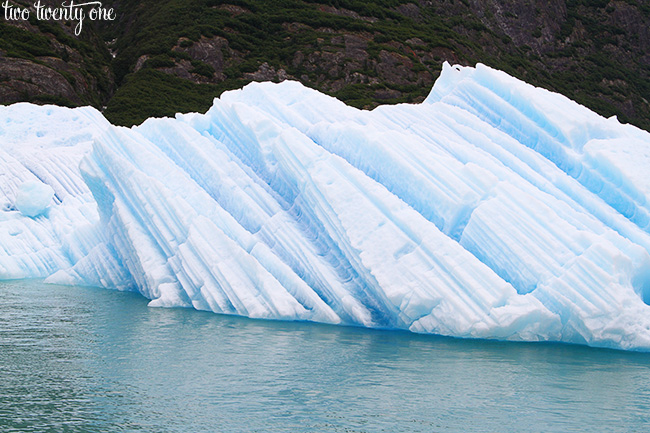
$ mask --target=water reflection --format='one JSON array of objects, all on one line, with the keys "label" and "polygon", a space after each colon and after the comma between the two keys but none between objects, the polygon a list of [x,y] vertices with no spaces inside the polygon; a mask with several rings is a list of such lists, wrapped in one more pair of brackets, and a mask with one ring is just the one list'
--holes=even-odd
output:
[{"label": "water reflection", "polygon": [[134,294],[83,288],[48,286],[33,282],[0,283],[0,431],[133,431],[152,432],[275,431],[392,431],[492,431],[497,432],[538,430],[563,432],[572,430],[645,431],[650,427],[650,355],[549,344],[519,344],[454,339],[304,323],[258,321],[179,309],[147,309],[147,301]]}]

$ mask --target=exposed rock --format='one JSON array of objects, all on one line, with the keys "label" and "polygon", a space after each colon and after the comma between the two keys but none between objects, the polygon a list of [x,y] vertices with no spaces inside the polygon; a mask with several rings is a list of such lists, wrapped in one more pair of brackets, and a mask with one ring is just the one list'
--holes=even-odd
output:
[{"label": "exposed rock", "polygon": [[364,38],[354,35],[348,34],[344,35],[345,53],[346,57],[354,60],[363,61],[367,59],[368,57],[367,49],[368,45],[368,39]]},{"label": "exposed rock", "polygon": [[397,6],[394,10],[403,15],[414,20],[419,21],[420,19],[420,7],[413,3],[407,3],[409,4],[404,4]]},{"label": "exposed rock", "polygon": [[149,60],[150,56],[146,54],[141,56],[137,59],[137,60],[134,67],[134,72],[136,72],[142,69],[147,60]]},{"label": "exposed rock", "polygon": [[396,98],[402,97],[402,93],[396,90],[392,89],[382,89],[375,91],[374,96],[374,97],[381,100],[397,99]]},{"label": "exposed rock", "polygon": [[[28,21],[7,21],[1,23],[0,38],[3,43],[0,47],[7,47],[10,55],[0,48],[0,104],[6,104],[22,101],[42,103],[46,102],[76,105],[99,105],[107,100],[113,91],[114,80],[112,72],[109,67],[108,56],[103,41],[91,37],[83,38],[82,44],[68,44],[65,39],[74,33],[72,26],[60,23],[60,30],[52,33],[43,31],[41,27]],[[21,56],[24,52],[29,54]]]},{"label": "exposed rock", "polygon": [[264,62],[255,73],[245,73],[244,76],[245,79],[255,81],[270,81],[279,82],[284,81],[290,79],[295,80],[295,77],[288,74],[285,70],[281,68],[277,70],[266,62]]},{"label": "exposed rock", "polygon": [[381,80],[388,83],[401,85],[410,84],[414,81],[413,63],[408,57],[392,52],[382,50],[379,55],[380,60],[376,67],[378,73]]},{"label": "exposed rock", "polygon": [[310,72],[314,72],[318,70],[326,72],[329,77],[336,78],[340,76],[344,62],[345,56],[344,52],[340,51],[332,52],[327,52],[317,51],[312,53],[307,57],[307,61],[304,65],[305,69]]},{"label": "exposed rock", "polygon": [[378,19],[374,17],[368,17],[362,16],[356,12],[347,9],[341,8],[337,8],[332,6],[324,5],[319,6],[319,10],[328,13],[335,15],[344,16],[372,23],[378,22]]},{"label": "exposed rock", "polygon": [[305,58],[304,53],[303,55],[302,51],[296,51],[293,58],[292,65],[294,68],[298,68],[303,62]]},{"label": "exposed rock", "polygon": [[185,59],[181,59],[172,67],[160,68],[158,69],[164,72],[200,84],[214,82],[213,77],[207,77],[203,75],[192,72],[194,68],[190,61]]},{"label": "exposed rock", "polygon": [[250,73],[245,73],[244,78],[248,80],[259,81],[272,81],[277,75],[275,68],[271,66],[265,61],[259,68],[256,72]]},{"label": "exposed rock", "polygon": [[424,46],[426,46],[426,44],[422,39],[418,38],[410,38],[412,39],[407,39],[405,42],[410,45],[419,47]]},{"label": "exposed rock", "polygon": [[[65,74],[69,77],[65,79],[72,85],[75,90],[75,93],[85,93],[91,90],[90,83],[86,79],[86,77],[82,74],[68,62],[62,60],[61,58],[49,57],[39,57],[39,61],[50,67],[51,71],[57,71],[58,75]],[[97,90],[95,87],[93,90]]]},{"label": "exposed rock", "polygon": [[291,79],[295,78],[287,74],[287,72],[283,69],[279,69],[277,73],[277,80],[280,82],[290,79]]},{"label": "exposed rock", "polygon": [[230,49],[228,41],[224,38],[220,37],[215,37],[211,38],[201,37],[202,38],[188,46],[183,46],[183,40],[190,41],[181,37],[178,43],[172,50],[187,53],[191,58],[205,63],[209,65],[215,70],[214,79],[209,81],[223,81],[225,78],[224,70],[226,67],[226,62],[224,56],[224,51],[230,57],[234,56],[234,51]]},{"label": "exposed rock", "polygon": [[223,5],[215,6],[219,9],[224,10],[229,12],[234,16],[235,16],[246,13],[250,13],[251,12],[247,9],[240,6],[228,4],[221,4]]},{"label": "exposed rock", "polygon": [[23,59],[3,57],[0,60],[0,100],[6,104],[26,100],[30,100],[36,96],[49,95],[64,98],[75,104],[81,104],[82,101],[72,84],[62,75],[50,67]]}]

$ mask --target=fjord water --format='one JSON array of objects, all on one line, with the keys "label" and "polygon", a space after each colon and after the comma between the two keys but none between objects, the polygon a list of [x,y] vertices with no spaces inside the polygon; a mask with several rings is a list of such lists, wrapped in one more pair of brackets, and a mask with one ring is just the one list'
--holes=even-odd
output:
[{"label": "fjord water", "polygon": [[460,432],[583,431],[638,432],[650,430],[650,354],[624,352],[555,344],[527,344],[455,339],[308,323],[261,321],[182,309],[147,308],[148,301],[136,294],[77,287],[47,285],[34,281],[0,282],[0,432],[240,432],[259,431],[290,432],[417,432],[456,431]]}]

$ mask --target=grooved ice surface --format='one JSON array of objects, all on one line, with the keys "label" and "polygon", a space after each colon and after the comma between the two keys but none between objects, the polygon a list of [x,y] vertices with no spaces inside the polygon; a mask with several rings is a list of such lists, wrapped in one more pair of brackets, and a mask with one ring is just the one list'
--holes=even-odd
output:
[{"label": "grooved ice surface", "polygon": [[[206,114],[177,115],[175,119],[151,119],[132,129],[111,127],[93,108],[69,109],[20,104],[0,109],[0,278],[46,278],[49,282],[93,285],[141,292],[156,306],[180,306],[257,318],[316,321],[475,338],[567,342],[644,351],[650,350],[650,137],[649,133],[599,116],[561,96],[531,86],[482,65],[472,68],[445,66],[429,97],[423,104],[380,107],[370,112],[357,110],[294,82],[249,84],[244,89],[223,94]],[[49,185],[55,193],[50,205],[34,216],[21,215],[16,206],[18,191],[31,183]]]}]

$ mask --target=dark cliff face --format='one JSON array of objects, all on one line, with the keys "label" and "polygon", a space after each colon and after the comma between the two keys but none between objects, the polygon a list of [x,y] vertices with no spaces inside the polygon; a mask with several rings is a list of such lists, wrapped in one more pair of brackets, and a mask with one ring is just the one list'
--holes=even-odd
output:
[{"label": "dark cliff face", "polygon": [[650,24],[650,3],[630,1],[538,1],[527,4],[513,0],[500,2],[492,1],[471,2],[472,13],[479,17],[492,30],[502,32],[512,39],[512,44],[525,51],[525,58],[530,61],[532,69],[517,68],[516,74],[529,81],[560,92],[605,115],[617,114],[621,119],[650,129]]},{"label": "dark cliff face", "polygon": [[[92,105],[99,107],[107,103],[114,89],[111,65],[111,57],[102,40],[91,27],[84,30],[80,37],[75,37],[72,23],[65,24],[36,20],[33,8],[29,21],[0,21],[0,103],[7,104],[24,101],[39,103],[52,103],[69,106]],[[30,2],[13,2],[26,8]],[[55,4],[51,1],[42,1],[42,4]]]},{"label": "dark cliff face", "polygon": [[[225,2],[213,0],[119,0],[103,2],[117,11],[118,20],[86,28],[80,38],[71,37],[71,27],[54,23],[32,22],[19,26],[2,23],[0,39],[0,102],[9,103],[24,100],[105,107],[108,119],[121,124],[135,124],[150,116],[173,115],[176,111],[207,110],[214,96],[252,81],[294,79],[359,107],[371,108],[381,103],[416,102],[424,99],[445,61],[470,65],[480,62],[505,71],[531,83],[562,93],[606,116],[618,115],[620,119],[650,130],[650,6],[642,0],[571,0],[567,1],[473,0],[411,1],[389,0],[370,2],[355,0],[286,0],[275,2],[256,0],[236,0]],[[22,43],[11,42],[19,30]]]}]

